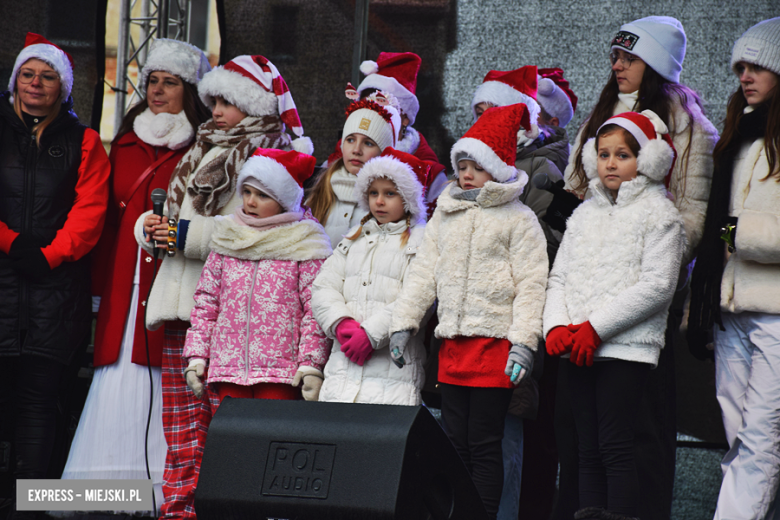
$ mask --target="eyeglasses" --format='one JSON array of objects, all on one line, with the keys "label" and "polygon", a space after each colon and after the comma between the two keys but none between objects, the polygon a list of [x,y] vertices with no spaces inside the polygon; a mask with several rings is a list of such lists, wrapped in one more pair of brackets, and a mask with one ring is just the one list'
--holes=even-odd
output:
[{"label": "eyeglasses", "polygon": [[610,62],[613,66],[619,61],[624,69],[629,69],[634,61],[640,60],[640,58],[627,54],[623,57],[620,57],[617,53],[613,52],[609,54]]},{"label": "eyeglasses", "polygon": [[49,72],[45,72],[37,74],[29,71],[21,71],[18,75],[18,81],[23,84],[31,84],[37,75],[40,79],[40,83],[45,87],[52,87],[56,85],[59,80],[59,76],[55,73]]}]

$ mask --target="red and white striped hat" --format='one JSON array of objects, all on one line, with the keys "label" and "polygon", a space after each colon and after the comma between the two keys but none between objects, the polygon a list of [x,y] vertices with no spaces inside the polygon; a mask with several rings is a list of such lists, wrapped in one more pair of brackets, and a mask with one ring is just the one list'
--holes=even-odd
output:
[{"label": "red and white striped hat", "polygon": [[[637,141],[640,146],[640,151],[637,158],[637,172],[659,182],[664,180],[668,181],[670,175],[676,159],[676,152],[667,127],[657,114],[650,110],[645,110],[640,113],[634,112],[625,112],[612,117],[599,127],[599,131],[607,125],[616,125],[628,131]],[[590,138],[583,149],[583,166],[589,179],[598,179],[596,139]]]},{"label": "red and white striped hat", "polygon": [[243,55],[235,58],[223,66],[218,66],[204,76],[198,86],[199,95],[204,103],[212,109],[214,104],[212,97],[219,96],[250,116],[259,117],[267,115],[279,115],[282,121],[299,138],[293,141],[293,148],[301,153],[313,154],[313,144],[309,138],[303,136],[304,131],[293,98],[285,81],[273,63],[261,55]]}]

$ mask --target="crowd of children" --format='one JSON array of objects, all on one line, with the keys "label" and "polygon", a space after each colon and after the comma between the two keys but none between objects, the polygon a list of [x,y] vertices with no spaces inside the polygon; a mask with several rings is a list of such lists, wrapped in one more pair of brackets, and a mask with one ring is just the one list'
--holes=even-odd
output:
[{"label": "crowd of children", "polygon": [[[97,468],[116,446],[139,445],[142,409],[130,416],[124,441],[92,447],[90,427],[104,419],[116,397],[98,394],[97,388],[115,389],[117,395],[143,386],[142,375],[128,370],[132,363],[149,365],[162,398],[153,409],[163,430],[154,435],[153,480],[162,486],[162,518],[195,518],[194,493],[210,421],[225,397],[420,406],[426,377],[435,379],[441,398],[441,424],[468,470],[489,518],[550,517],[559,458],[560,482],[555,519],[668,519],[674,468],[673,338],[686,297],[690,293],[689,342],[703,356],[713,332],[718,394],[729,444],[716,518],[769,518],[777,509],[780,395],[773,377],[780,363],[780,183],[780,17],[751,27],[734,45],[731,64],[741,86],[730,99],[722,138],[704,115],[699,95],[679,82],[687,41],[682,25],[675,18],[652,16],[623,25],[610,44],[611,75],[596,104],[577,133],[571,154],[565,129],[578,103],[562,71],[527,65],[511,71],[489,71],[471,100],[474,125],[451,147],[449,175],[414,124],[420,106],[415,94],[420,58],[413,53],[385,53],[360,68],[367,78],[356,88],[349,84],[342,138],[306,193],[303,185],[317,170],[311,141],[306,138],[290,91],[276,66],[263,56],[240,56],[211,71],[198,49],[168,40],[155,41],[140,80],[148,98],[129,114],[111,152],[116,204],[96,254],[108,260],[96,271],[100,365],[65,474],[69,478],[132,476],[140,470],[137,456],[112,468]],[[148,209],[148,193],[157,186],[168,192],[161,217]],[[140,355],[142,326],[146,325],[152,354]],[[158,248],[165,254],[154,277]],[[425,339],[429,321],[437,340]]]}]

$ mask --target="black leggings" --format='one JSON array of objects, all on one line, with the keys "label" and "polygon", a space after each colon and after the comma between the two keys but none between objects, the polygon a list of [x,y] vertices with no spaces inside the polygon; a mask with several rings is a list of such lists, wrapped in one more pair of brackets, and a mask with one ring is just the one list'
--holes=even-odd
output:
[{"label": "black leggings", "polygon": [[619,360],[596,361],[592,367],[579,367],[567,361],[568,388],[579,440],[579,508],[598,507],[620,514],[635,516],[638,498],[638,482],[634,451],[634,440],[633,427],[643,388],[650,366],[646,364]]},{"label": "black leggings", "polygon": [[22,355],[18,357],[0,357],[0,440],[12,442],[15,447],[16,458],[15,479],[33,479],[46,478],[54,444],[56,431],[58,396],[62,377],[67,367],[55,361],[33,355]]},{"label": "black leggings", "polygon": [[503,474],[502,443],[504,428],[504,421],[514,389],[467,387],[440,383],[442,402],[442,419],[445,430],[469,472],[490,518],[496,518],[503,486]]}]

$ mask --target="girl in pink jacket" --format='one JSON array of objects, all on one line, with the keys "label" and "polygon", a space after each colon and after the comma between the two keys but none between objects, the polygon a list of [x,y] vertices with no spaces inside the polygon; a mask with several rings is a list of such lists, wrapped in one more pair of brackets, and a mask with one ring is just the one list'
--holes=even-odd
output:
[{"label": "girl in pink jacket", "polygon": [[225,396],[273,399],[297,399],[302,393],[297,387],[302,382],[303,397],[308,400],[317,400],[331,343],[313,317],[311,305],[311,286],[323,262],[332,252],[328,236],[320,224],[301,206],[303,181],[313,173],[315,157],[294,151],[258,149],[242,168],[237,184],[243,203],[234,214],[217,219],[208,257],[194,296],[196,304],[191,314],[191,327],[187,333],[184,356],[190,362],[184,374],[189,387],[198,398],[204,391],[203,379],[208,365],[207,390],[215,410]]}]

